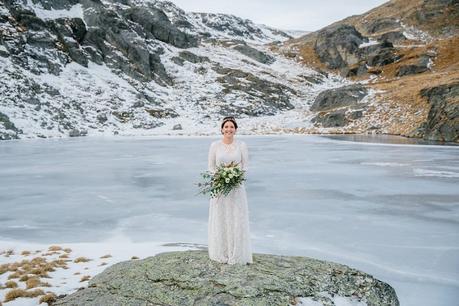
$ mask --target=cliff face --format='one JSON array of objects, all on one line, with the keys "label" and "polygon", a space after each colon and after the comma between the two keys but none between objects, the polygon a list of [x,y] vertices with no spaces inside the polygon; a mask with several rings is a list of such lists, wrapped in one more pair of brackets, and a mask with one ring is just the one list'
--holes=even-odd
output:
[{"label": "cliff face", "polygon": [[255,254],[253,265],[224,265],[209,260],[206,251],[186,251],[165,253],[141,260],[124,262],[110,267],[92,279],[87,287],[57,301],[54,305],[259,305],[301,305],[301,299],[308,299],[320,302],[325,305],[335,305],[334,300],[338,297],[345,299],[350,303],[362,302],[368,305],[400,305],[393,288],[369,275],[342,265],[308,258]]},{"label": "cliff face", "polygon": [[[372,94],[359,119],[351,119],[353,112],[339,107],[330,111],[343,113],[348,123],[338,128],[321,129],[324,125],[316,119],[316,129],[325,132],[365,132],[395,134],[441,141],[459,141],[458,112],[459,97],[454,89],[459,78],[459,54],[453,50],[459,50],[459,2],[451,0],[393,0],[364,14],[347,18],[320,30],[294,40],[287,41],[278,51],[317,69],[333,71],[353,80],[364,82]],[[325,117],[325,113],[319,113],[318,117]],[[442,103],[431,103],[441,99]]]}]

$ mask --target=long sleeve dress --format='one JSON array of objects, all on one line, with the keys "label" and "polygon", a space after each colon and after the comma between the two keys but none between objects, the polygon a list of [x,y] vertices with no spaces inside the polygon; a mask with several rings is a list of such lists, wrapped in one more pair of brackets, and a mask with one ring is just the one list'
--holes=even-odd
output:
[{"label": "long sleeve dress", "polygon": [[[233,190],[226,196],[222,196],[210,199],[208,230],[208,248],[209,258],[222,263],[233,264],[241,264],[252,263],[252,254],[250,238],[248,205],[245,187],[242,183],[240,186]],[[217,165],[226,164],[233,162],[240,163],[242,170],[247,170],[248,162],[248,151],[247,146],[244,142],[234,139],[232,144],[228,145],[219,140],[212,143],[209,150],[208,163],[208,170],[215,173]]]}]

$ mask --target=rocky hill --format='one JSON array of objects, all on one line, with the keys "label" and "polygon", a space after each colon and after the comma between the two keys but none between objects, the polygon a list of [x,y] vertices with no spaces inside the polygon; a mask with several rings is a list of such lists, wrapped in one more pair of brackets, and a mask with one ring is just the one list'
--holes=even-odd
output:
[{"label": "rocky hill", "polygon": [[287,33],[230,15],[185,12],[169,1],[140,0],[4,0],[0,5],[0,139],[97,135],[216,134],[221,116],[236,115],[241,121],[240,133],[251,134],[284,133],[384,133],[444,141],[458,141],[458,101],[459,67],[458,2],[451,0],[393,0],[364,14],[347,18],[322,29],[294,39]]},{"label": "rocky hill", "polygon": [[269,42],[286,40],[292,37],[286,33],[230,15],[185,12],[168,1],[114,0],[7,0],[0,3],[0,139],[78,136],[104,134],[146,135],[157,134],[213,134],[218,131],[217,124],[222,116],[235,114],[245,122],[241,125],[245,133],[265,133],[283,129],[288,125],[305,126],[309,106],[316,95],[323,89],[340,86],[347,82],[341,78],[317,72],[271,51],[264,45]]},{"label": "rocky hill", "polygon": [[315,126],[306,132],[339,133],[378,133],[402,135],[412,137],[421,137],[428,140],[459,141],[459,51],[459,2],[452,0],[392,0],[364,14],[350,17],[297,39],[290,40],[281,45],[273,45],[272,49],[316,69],[335,72],[354,81],[362,82],[364,86],[339,88],[324,92],[316,99],[312,108],[317,113],[313,119]]},{"label": "rocky hill", "polygon": [[206,251],[187,251],[164,253],[141,260],[122,262],[108,268],[90,281],[88,287],[60,299],[52,305],[199,305],[310,305],[314,304],[333,305],[399,305],[399,301],[393,288],[367,274],[339,264],[302,257],[296,257],[255,254],[253,265],[223,265],[209,260]]}]

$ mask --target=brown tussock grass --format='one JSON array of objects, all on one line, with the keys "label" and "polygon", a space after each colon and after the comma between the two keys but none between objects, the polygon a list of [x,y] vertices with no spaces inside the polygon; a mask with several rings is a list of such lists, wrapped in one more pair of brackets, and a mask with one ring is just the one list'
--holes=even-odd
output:
[{"label": "brown tussock grass", "polygon": [[136,256],[132,256],[131,259],[134,260],[138,259],[140,258]]},{"label": "brown tussock grass", "polygon": [[48,303],[46,304],[51,305],[57,300],[57,296],[54,293],[50,292],[40,298],[39,303]]},{"label": "brown tussock grass", "polygon": [[30,274],[34,274],[34,275],[42,277],[49,278],[49,276],[46,270],[45,270],[41,268],[35,268],[30,271]]},{"label": "brown tussock grass", "polygon": [[52,251],[54,252],[49,252],[41,254],[43,256],[51,256],[60,254],[60,252],[58,251]]},{"label": "brown tussock grass", "polygon": [[1,275],[7,272],[8,270],[9,272],[8,265],[9,264],[3,264],[1,265],[0,266],[0,275]]},{"label": "brown tussock grass", "polygon": [[72,275],[80,275],[82,273],[78,272],[76,272]]},{"label": "brown tussock grass", "polygon": [[103,266],[108,264],[105,262],[103,262],[99,264],[99,266]]},{"label": "brown tussock grass", "polygon": [[33,278],[29,278],[26,282],[26,286],[28,290],[29,289],[39,287],[50,287],[50,284],[45,282],[41,282],[41,280],[40,279],[36,277],[31,277]]},{"label": "brown tussock grass", "polygon": [[13,272],[15,273],[11,273],[8,277],[9,280],[14,279],[19,279],[22,275],[24,273],[18,272]]},{"label": "brown tussock grass", "polygon": [[85,257],[79,257],[77,258],[72,262],[77,263],[88,262],[91,260]]},{"label": "brown tussock grass", "polygon": [[109,254],[105,255],[100,257],[101,259],[110,258],[113,256]]},{"label": "brown tussock grass", "polygon": [[49,247],[48,250],[49,251],[61,251],[62,249],[62,247],[55,245],[53,245]]},{"label": "brown tussock grass", "polygon": [[73,250],[69,248],[66,248],[62,250],[67,253],[71,253],[72,251]]},{"label": "brown tussock grass", "polygon": [[58,257],[60,258],[65,258],[65,259],[70,257],[66,254],[63,254]]},{"label": "brown tussock grass", "polygon": [[19,285],[15,282],[10,280],[11,281],[7,281],[5,284],[5,287],[8,288],[17,288],[18,286]]},{"label": "brown tussock grass", "polygon": [[36,257],[30,260],[25,259],[21,261],[2,265],[0,266],[0,270],[1,274],[8,272],[13,272],[8,275],[8,279],[15,279],[17,278],[21,281],[25,282],[31,278],[36,277],[42,277],[49,278],[48,272],[52,272],[60,268],[67,269],[67,262],[71,260],[61,259],[57,259],[49,262],[46,258],[40,257]]},{"label": "brown tussock grass", "polygon": [[22,251],[21,254],[21,255],[26,256],[28,256],[32,253],[30,251],[24,250],[26,251]]},{"label": "brown tussock grass", "polygon": [[45,294],[43,290],[39,289],[36,289],[32,291],[28,291],[23,289],[15,289],[8,291],[5,296],[4,302],[8,302],[20,297],[33,298]]}]

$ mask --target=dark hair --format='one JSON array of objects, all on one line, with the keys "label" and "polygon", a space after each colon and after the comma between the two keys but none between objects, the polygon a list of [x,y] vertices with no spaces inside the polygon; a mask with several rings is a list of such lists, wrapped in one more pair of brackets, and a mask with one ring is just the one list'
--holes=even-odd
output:
[{"label": "dark hair", "polygon": [[234,117],[233,116],[229,116],[224,118],[223,119],[221,126],[221,128],[222,130],[226,122],[231,121],[234,125],[235,129],[239,128],[238,127],[238,126]]}]

